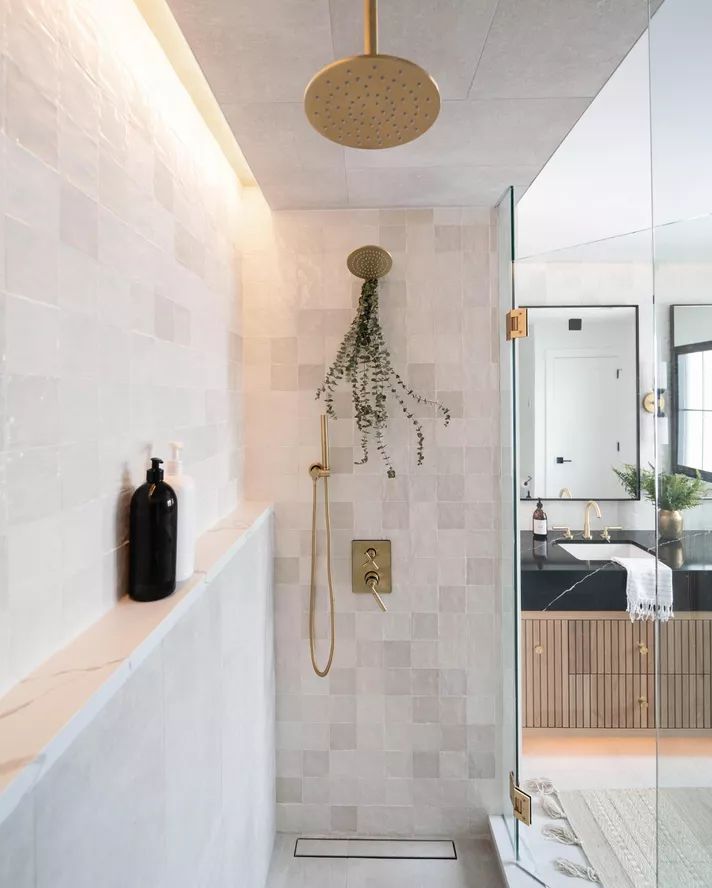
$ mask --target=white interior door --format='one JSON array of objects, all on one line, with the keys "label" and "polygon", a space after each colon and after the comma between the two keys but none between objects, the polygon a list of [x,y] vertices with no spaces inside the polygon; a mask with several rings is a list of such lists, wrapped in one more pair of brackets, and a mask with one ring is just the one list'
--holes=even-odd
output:
[{"label": "white interior door", "polygon": [[589,350],[547,351],[546,364],[545,497],[558,497],[562,488],[568,488],[573,498],[616,498],[622,495],[620,484],[612,471],[613,467],[634,460],[626,430],[629,422],[621,423],[619,417],[624,417],[622,395],[629,387],[624,379],[625,370],[620,356],[609,351]]}]

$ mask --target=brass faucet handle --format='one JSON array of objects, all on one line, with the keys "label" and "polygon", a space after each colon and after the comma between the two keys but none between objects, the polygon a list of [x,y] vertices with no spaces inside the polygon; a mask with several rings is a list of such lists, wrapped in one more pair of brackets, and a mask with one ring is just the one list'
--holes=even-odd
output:
[{"label": "brass faucet handle", "polygon": [[366,574],[365,581],[370,590],[378,603],[382,611],[386,612],[387,610],[386,606],[378,592],[377,589],[380,578],[378,574],[372,571],[371,571]]},{"label": "brass faucet handle", "polygon": [[367,561],[363,562],[362,567],[371,568],[377,572],[380,568],[375,560],[377,553],[374,548],[368,548],[365,553]]},{"label": "brass faucet handle", "polygon": [[563,531],[563,535],[565,539],[572,539],[573,535],[571,529],[567,526],[553,526],[552,530],[559,531]]},{"label": "brass faucet handle", "polygon": [[623,526],[606,526],[601,533],[601,538],[606,541],[610,543],[610,531],[623,530]]}]

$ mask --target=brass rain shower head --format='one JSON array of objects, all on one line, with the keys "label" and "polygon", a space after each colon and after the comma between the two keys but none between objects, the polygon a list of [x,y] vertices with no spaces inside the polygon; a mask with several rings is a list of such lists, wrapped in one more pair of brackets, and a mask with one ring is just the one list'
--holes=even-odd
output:
[{"label": "brass rain shower head", "polygon": [[347,266],[352,275],[368,280],[383,277],[389,272],[392,266],[392,258],[389,252],[379,246],[368,245],[357,248],[350,253],[347,259]]},{"label": "brass rain shower head", "polygon": [[313,127],[323,136],[339,144],[349,147],[369,149],[389,148],[408,143],[426,132],[436,120],[440,110],[440,97],[437,85],[430,75],[418,65],[406,59],[378,53],[377,0],[364,0],[364,54],[335,61],[317,73],[306,88],[304,100],[306,114]]}]

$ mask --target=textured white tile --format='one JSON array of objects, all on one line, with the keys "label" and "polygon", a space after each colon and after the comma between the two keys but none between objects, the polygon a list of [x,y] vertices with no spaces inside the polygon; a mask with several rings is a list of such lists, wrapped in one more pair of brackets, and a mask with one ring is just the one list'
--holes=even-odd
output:
[{"label": "textured white tile", "polygon": [[[328,290],[323,301],[304,294],[300,280],[321,286],[311,269],[333,263],[333,287],[344,284],[343,258],[350,246],[370,236],[371,211],[277,213],[272,217],[273,243],[263,239],[251,258],[254,268],[280,268],[277,287],[257,276],[245,279],[246,312],[259,311],[265,320],[258,339],[246,338],[252,366],[265,367],[266,387],[248,393],[247,482],[277,501],[277,661],[280,827],[368,835],[432,835],[484,827],[481,811],[473,815],[467,804],[468,790],[486,780],[493,763],[488,727],[496,721],[488,706],[477,720],[486,733],[472,733],[468,758],[467,670],[471,647],[482,634],[466,621],[468,566],[494,612],[495,590],[489,549],[476,555],[468,545],[470,516],[479,509],[485,481],[495,469],[473,460],[465,466],[465,403],[474,429],[488,418],[490,392],[497,392],[497,374],[465,373],[471,331],[461,318],[474,309],[463,285],[472,268],[463,260],[481,240],[488,245],[488,217],[459,208],[437,211],[438,225],[457,229],[436,235],[436,212],[429,208],[379,214],[378,221],[402,228],[404,251],[395,254],[392,276],[383,288],[381,317],[389,344],[428,338],[432,353],[394,351],[395,366],[415,385],[452,402],[455,419],[445,431],[426,419],[426,475],[414,465],[411,432],[395,417],[389,432],[398,477],[389,482],[376,456],[364,467],[347,464],[359,455],[352,420],[332,422],[332,501],[335,529],[333,541],[339,630],[348,616],[352,632],[338,631],[334,664],[327,682],[313,676],[308,654],[307,621],[310,540],[309,487],[303,468],[318,450],[318,408],[311,397],[320,375],[307,379],[307,371],[329,365],[352,313],[335,310]],[[393,544],[394,589],[385,615],[363,596],[351,596],[348,554],[351,537],[389,537]],[[305,389],[284,386],[271,372],[288,366],[284,329],[297,318],[297,370],[301,362]],[[475,279],[490,301],[489,256],[478,265]],[[345,388],[336,395],[339,415],[350,416],[350,397]],[[290,417],[273,444],[275,414]],[[324,578],[320,573],[319,614],[326,608]],[[319,622],[320,654],[326,642],[326,623]],[[431,298],[435,273],[445,289]],[[487,697],[492,689],[473,686],[473,694]],[[486,326],[482,344],[489,349],[492,331]],[[485,640],[482,662],[495,654]],[[474,325],[484,327],[490,308]]]},{"label": "textured white tile", "polygon": [[[237,228],[241,196],[235,176],[134,5],[124,0],[103,7],[84,0],[13,2],[2,10],[3,132],[0,136],[0,338],[1,368],[10,381],[0,386],[0,450],[9,481],[2,488],[0,531],[10,521],[16,528],[113,495],[116,509],[125,489],[143,482],[145,462],[152,448],[165,457],[169,440],[185,439],[187,464],[200,488],[199,530],[203,530],[234,505],[241,466],[241,366],[225,345],[241,321]],[[27,577],[13,573],[11,596],[25,604],[3,615],[3,639],[16,654],[0,663],[0,686],[5,687],[23,677],[15,668],[30,669],[114,601],[125,585],[112,553],[117,534],[109,529],[100,536],[95,560],[104,564],[97,580],[97,565],[59,564],[53,588],[73,595],[57,633],[45,622],[36,632],[28,621],[33,606],[47,607],[47,589],[36,589]],[[172,305],[172,335],[156,340],[154,301],[158,292]],[[188,255],[174,253],[174,229],[186,231]],[[142,341],[131,350],[132,330]],[[23,649],[22,633],[31,635]],[[134,62],[141,57],[140,77]]]},{"label": "textured white tile", "polygon": [[35,888],[35,844],[34,840],[35,822],[35,799],[31,794],[16,808],[11,817],[0,826],[0,884],[20,888]]},{"label": "textured white tile", "polygon": [[556,5],[542,0],[535,0],[524,8],[514,0],[504,0],[498,6],[474,81],[471,95],[487,97],[525,97],[558,96],[593,97],[647,26],[648,10],[645,0],[628,0],[615,4],[591,4],[584,0],[574,0],[567,4],[566,15],[561,16]]},{"label": "textured white tile", "polygon": [[56,376],[59,366],[58,342],[59,336],[59,313],[55,307],[8,295],[5,307],[6,368],[9,373],[43,376]]},{"label": "textured white tile", "polygon": [[37,886],[50,888],[137,884],[163,885],[165,857],[163,722],[162,694],[163,666],[160,652],[155,652],[141,667],[40,783],[36,793]]},{"label": "textured white tile", "polygon": [[58,440],[60,424],[58,383],[56,379],[33,376],[8,376],[6,383],[7,446],[14,449],[52,444]]},{"label": "textured white tile", "polygon": [[[362,5],[346,0],[301,5],[285,0],[249,0],[237,5],[205,0],[198,9],[188,0],[171,0],[171,6],[271,206],[276,209],[351,207],[494,205],[510,185],[528,185],[596,92],[621,61],[648,21],[645,0],[597,4],[573,0],[562,15],[557,1],[535,0],[525,9],[515,0],[470,0],[466,3],[449,0],[415,6],[407,0],[393,0],[379,8],[381,51],[414,60],[436,79],[444,101],[440,117],[429,132],[409,145],[382,151],[347,151],[317,136],[302,113],[303,90],[317,70],[336,59],[362,52]],[[379,169],[381,174],[364,173],[344,179],[344,165]]]},{"label": "textured white tile", "polygon": [[[205,860],[204,856],[214,827],[216,812],[221,806],[221,759],[220,702],[221,670],[219,636],[219,612],[204,598],[194,606],[191,617],[178,625],[164,643],[165,685],[165,769],[167,774],[182,774],[181,781],[171,780],[166,783],[166,844],[173,850],[167,862],[167,884],[190,886],[199,879]],[[183,840],[186,830],[193,837],[191,843]]]}]

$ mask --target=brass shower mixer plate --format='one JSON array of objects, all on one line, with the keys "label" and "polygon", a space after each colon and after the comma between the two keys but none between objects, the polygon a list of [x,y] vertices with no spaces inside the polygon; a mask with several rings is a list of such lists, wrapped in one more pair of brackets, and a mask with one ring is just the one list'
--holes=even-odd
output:
[{"label": "brass shower mixer plate", "polygon": [[352,540],[352,592],[373,594],[373,590],[368,583],[369,578],[375,574],[378,578],[377,587],[378,594],[391,593],[392,589],[391,552],[391,540]]}]

